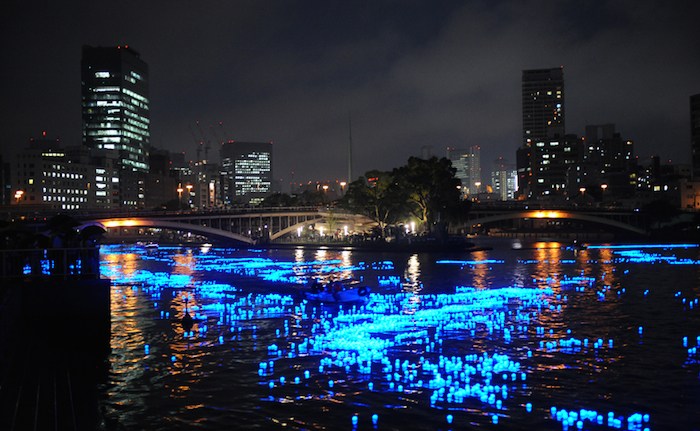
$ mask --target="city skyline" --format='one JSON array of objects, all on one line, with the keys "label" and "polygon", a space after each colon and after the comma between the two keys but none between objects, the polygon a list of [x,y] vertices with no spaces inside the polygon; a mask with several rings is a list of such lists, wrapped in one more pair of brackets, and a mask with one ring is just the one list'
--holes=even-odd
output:
[{"label": "city skyline", "polygon": [[[132,45],[151,69],[152,146],[176,152],[186,151],[188,159],[195,159],[196,144],[190,131],[198,120],[209,140],[274,141],[276,179],[285,182],[341,178],[347,175],[348,114],[352,115],[353,171],[355,178],[370,169],[392,169],[429,146],[433,155],[444,156],[446,147],[481,146],[483,161],[502,157],[514,163],[522,132],[520,90],[522,70],[564,66],[567,92],[567,132],[582,136],[586,125],[614,123],[623,135],[634,141],[640,160],[655,154],[678,163],[690,163],[690,95],[700,93],[699,39],[693,20],[700,8],[693,4],[671,9],[658,2],[610,2],[582,5],[571,2],[479,2],[384,2],[299,2],[235,3],[192,7],[184,3],[153,3],[137,8],[112,9],[105,4],[30,6],[12,3],[3,20],[3,33],[10,42],[6,56],[15,63],[3,69],[3,155],[46,130],[69,146],[80,142],[80,58],[82,46]],[[112,25],[105,25],[103,14],[110,13]]]}]

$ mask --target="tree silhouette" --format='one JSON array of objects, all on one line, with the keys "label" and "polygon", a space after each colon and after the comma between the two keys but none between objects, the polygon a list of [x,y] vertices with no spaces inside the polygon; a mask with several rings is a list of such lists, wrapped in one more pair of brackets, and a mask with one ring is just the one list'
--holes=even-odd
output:
[{"label": "tree silhouette", "polygon": [[455,171],[449,159],[433,157],[429,159],[422,159],[415,157],[410,157],[406,166],[395,169],[393,174],[397,182],[407,193],[407,202],[409,211],[421,222],[426,230],[433,234],[444,233],[448,221],[459,206],[460,200],[460,193],[458,187],[461,181],[455,177]]}]

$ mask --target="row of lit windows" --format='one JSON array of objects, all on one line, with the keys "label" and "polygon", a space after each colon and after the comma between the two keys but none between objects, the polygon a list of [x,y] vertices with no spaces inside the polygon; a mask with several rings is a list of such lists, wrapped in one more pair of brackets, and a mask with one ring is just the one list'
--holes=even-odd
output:
[{"label": "row of lit windows", "polygon": [[125,112],[124,110],[124,115],[127,117],[133,118],[141,122],[146,124],[150,124],[150,120],[147,118],[142,116],[137,113],[130,110],[126,110]]},{"label": "row of lit windows", "polygon": [[147,98],[135,92],[125,88],[122,88],[122,92],[127,95],[138,100],[147,104],[149,102]]},{"label": "row of lit windows", "polygon": [[102,107],[107,106],[122,106],[122,105],[120,101],[97,101],[94,106]]},{"label": "row of lit windows", "polygon": [[[143,102],[138,101],[138,100],[133,98],[129,98],[128,101],[130,104],[138,108],[146,110],[148,109],[148,104]],[[129,106],[127,105],[123,105],[128,108]]]},{"label": "row of lit windows", "polygon": [[43,196],[43,201],[48,202],[87,202],[87,198],[79,197],[71,197],[67,198],[64,196]]},{"label": "row of lit windows", "polygon": [[146,170],[148,167],[145,163],[132,160],[124,159],[122,161],[124,165],[132,166],[133,168]]},{"label": "row of lit windows", "polygon": [[124,124],[123,129],[133,132],[140,135],[144,135],[148,134],[148,130],[145,128],[141,128],[130,126],[132,125]]},{"label": "row of lit windows", "polygon": [[269,192],[270,188],[263,185],[256,187],[253,186],[239,187],[236,188],[236,195],[240,195],[250,193],[264,193]]},{"label": "row of lit windows", "polygon": [[48,152],[40,154],[43,157],[64,157],[65,155],[65,153],[57,152]]},{"label": "row of lit windows", "polygon": [[96,87],[91,90],[94,92],[99,92],[97,93],[106,92],[119,92],[119,87],[115,86],[107,86],[103,87]]},{"label": "row of lit windows", "polygon": [[87,136],[120,136],[120,130],[116,129],[98,129],[100,130],[93,131],[89,131],[87,132]]},{"label": "row of lit windows", "polygon": [[[98,182],[109,182],[109,177],[100,176],[96,176],[95,180]],[[117,177],[112,177],[111,180],[112,183],[117,183],[119,182],[119,178]]]},{"label": "row of lit windows", "polygon": [[129,124],[131,124],[139,128],[140,129],[147,130],[148,128],[148,124],[143,122],[139,121],[129,118],[127,118],[126,122]]},{"label": "row of lit windows", "polygon": [[46,177],[64,178],[73,179],[83,179],[83,174],[68,173],[62,172],[47,172],[45,171],[41,173]]},{"label": "row of lit windows", "polygon": [[45,187],[41,189],[43,193],[54,194],[68,194],[83,195],[87,195],[89,191],[82,189],[75,189],[53,188],[47,188]]},{"label": "row of lit windows", "polygon": [[105,121],[107,122],[94,122],[87,124],[86,124],[85,128],[88,129],[105,129],[118,128],[121,126],[121,122]]},{"label": "row of lit windows", "polygon": [[88,97],[85,103],[83,103],[83,106],[90,107],[99,106],[99,101],[117,101],[121,100],[118,94],[108,94],[95,94]]}]

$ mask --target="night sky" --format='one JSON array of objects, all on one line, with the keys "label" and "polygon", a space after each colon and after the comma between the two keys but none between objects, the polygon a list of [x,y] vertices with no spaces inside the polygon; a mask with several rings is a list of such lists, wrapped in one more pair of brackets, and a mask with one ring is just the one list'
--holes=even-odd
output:
[{"label": "night sky", "polygon": [[480,144],[485,182],[493,159],[501,155],[513,163],[521,138],[521,70],[565,66],[566,132],[582,135],[586,124],[615,123],[623,137],[634,140],[641,161],[655,154],[677,163],[690,162],[689,96],[700,92],[700,2],[626,1],[413,1],[409,0],[331,1],[13,1],[2,10],[3,65],[2,69],[2,151],[6,155],[44,130],[67,145],[81,143],[80,62],[82,45],[102,46],[129,45],[150,65],[151,144],[172,151],[184,151],[194,160],[198,120],[218,160],[217,141],[222,137],[243,141],[274,141],[274,176],[285,184],[294,181],[346,179],[347,173],[348,120],[351,116],[355,177],[371,169],[389,170],[430,146],[432,155],[443,156],[447,146],[462,148]]}]

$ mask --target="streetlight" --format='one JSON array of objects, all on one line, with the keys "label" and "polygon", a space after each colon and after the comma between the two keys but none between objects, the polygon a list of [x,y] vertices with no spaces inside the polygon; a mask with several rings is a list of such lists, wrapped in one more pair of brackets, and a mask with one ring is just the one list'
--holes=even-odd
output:
[{"label": "streetlight", "polygon": [[17,204],[19,204],[24,193],[24,191],[22,190],[17,190],[14,196],[17,201]]},{"label": "streetlight", "polygon": [[582,195],[585,194],[586,189],[585,187],[581,187],[580,189],[579,187],[579,190]]},{"label": "streetlight", "polygon": [[341,181],[340,184],[341,190],[341,194],[345,193],[344,192],[344,188],[347,184],[347,182],[343,181]]},{"label": "streetlight", "polygon": [[605,192],[608,187],[608,185],[606,184],[601,184],[601,186],[600,186],[602,191],[601,194],[601,201],[604,201],[604,196]]},{"label": "streetlight", "polygon": [[182,193],[184,190],[181,185],[181,183],[177,186],[179,187],[175,190],[178,192],[178,209],[181,209],[182,205],[181,206],[181,201]]}]

